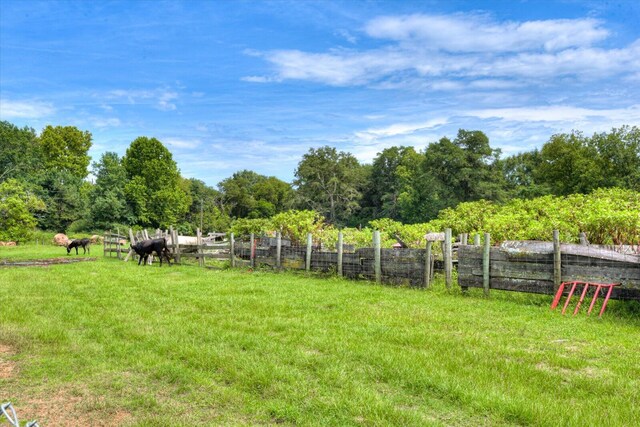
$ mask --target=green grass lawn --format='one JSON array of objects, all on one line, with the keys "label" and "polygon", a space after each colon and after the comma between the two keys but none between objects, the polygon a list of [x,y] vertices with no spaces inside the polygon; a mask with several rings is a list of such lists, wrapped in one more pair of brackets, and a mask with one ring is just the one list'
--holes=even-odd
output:
[{"label": "green grass lawn", "polygon": [[[102,257],[99,245],[92,248],[97,261],[45,267],[0,268],[0,402],[12,401],[22,420],[38,419],[41,425],[124,425],[147,426],[216,425],[452,425],[456,426],[501,425],[640,425],[640,304],[612,301],[603,319],[581,313],[574,318],[549,311],[550,297],[496,292],[487,300],[478,292],[445,291],[440,283],[428,291],[384,286],[301,274],[204,269],[191,266],[142,266]],[[65,249],[46,246],[0,248],[0,259],[67,257]]]}]

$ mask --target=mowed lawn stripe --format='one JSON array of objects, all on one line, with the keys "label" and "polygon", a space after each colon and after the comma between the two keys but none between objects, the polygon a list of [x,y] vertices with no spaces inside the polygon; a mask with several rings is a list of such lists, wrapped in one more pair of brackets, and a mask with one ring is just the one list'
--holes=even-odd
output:
[{"label": "mowed lawn stripe", "polygon": [[[639,421],[640,331],[636,305],[613,302],[604,319],[562,316],[548,309],[549,298],[498,293],[487,300],[474,291],[466,295],[437,289],[424,291],[296,274],[201,269],[194,267],[143,267],[101,258],[94,262],[54,266],[0,269],[0,343],[14,350],[7,358],[18,366],[14,375],[0,379],[1,399],[9,399],[18,407],[43,409],[34,402],[60,393],[76,404],[69,409],[79,417],[105,421],[119,419],[123,425],[186,425],[190,423],[241,425],[280,424],[325,425],[591,425],[605,416],[609,425],[631,425]],[[21,416],[47,421],[48,413]]]}]

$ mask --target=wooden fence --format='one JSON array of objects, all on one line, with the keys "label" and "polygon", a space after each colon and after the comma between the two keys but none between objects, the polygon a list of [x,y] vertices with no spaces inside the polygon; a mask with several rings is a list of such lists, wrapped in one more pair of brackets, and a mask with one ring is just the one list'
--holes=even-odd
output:
[{"label": "wooden fence", "polygon": [[118,229],[114,234],[111,230],[104,232],[103,241],[103,246],[104,256],[108,256],[111,257],[115,255],[118,259],[122,259],[123,253],[125,254],[129,251],[127,237],[120,234]]},{"label": "wooden fence", "polygon": [[458,281],[461,287],[483,287],[486,294],[492,289],[549,294],[555,293],[561,282],[583,281],[595,283],[621,283],[613,291],[612,297],[619,299],[640,299],[640,255],[618,253],[604,246],[567,244],[547,242],[505,242],[499,247],[486,248],[479,246],[459,246]]},{"label": "wooden fence", "polygon": [[[186,259],[196,259],[199,266],[206,266],[206,259],[227,260],[232,267],[243,265],[252,267],[269,266],[278,269],[295,269],[331,272],[343,277],[373,280],[377,282],[422,287],[429,287],[435,270],[442,270],[447,288],[453,285],[454,265],[458,266],[458,284],[463,288],[482,287],[487,295],[491,289],[552,294],[562,281],[582,280],[603,283],[622,283],[611,297],[621,299],[640,299],[640,255],[617,253],[606,247],[598,246],[561,244],[556,231],[553,242],[508,242],[500,247],[491,247],[491,237],[485,233],[483,245],[476,234],[473,245],[467,245],[467,235],[460,236],[461,243],[454,245],[450,228],[443,233],[429,233],[425,249],[381,248],[379,232],[375,232],[371,248],[346,249],[340,232],[335,250],[315,246],[310,235],[304,245],[295,245],[280,236],[265,238],[252,235],[236,240],[232,232],[224,243],[205,242],[199,230],[194,243],[182,244],[175,230],[171,229],[165,232],[156,229],[155,237],[166,237],[174,260],[179,263]],[[120,255],[127,251],[116,240],[122,237],[117,233],[110,241],[116,248],[108,247],[107,233],[105,235],[105,254],[115,252]],[[130,242],[150,237],[145,231],[136,238],[130,230]],[[135,254],[129,253],[125,260]],[[439,257],[433,256],[437,250]]]}]

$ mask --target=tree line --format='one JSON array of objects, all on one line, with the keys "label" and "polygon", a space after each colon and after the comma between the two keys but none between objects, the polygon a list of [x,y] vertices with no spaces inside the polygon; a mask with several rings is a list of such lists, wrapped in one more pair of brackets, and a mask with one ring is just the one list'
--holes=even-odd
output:
[{"label": "tree line", "polygon": [[[47,126],[38,134],[30,127],[21,128],[3,120],[0,124],[0,240],[27,240],[34,228],[60,232],[81,232],[128,226],[156,228],[175,226],[183,233],[193,234],[197,226],[209,231],[227,231],[237,220],[270,218],[294,209],[315,211],[327,223],[336,227],[364,225],[383,218],[407,224],[425,223],[438,217],[438,213],[466,202],[483,200],[501,204],[513,199],[531,199],[547,195],[560,196],[589,193],[596,189],[614,187],[640,191],[640,129],[635,126],[624,126],[588,136],[579,131],[554,135],[539,149],[504,157],[499,149],[491,147],[489,139],[482,131],[459,130],[454,139],[444,137],[421,150],[406,146],[390,147],[379,153],[371,164],[362,164],[352,154],[327,146],[310,149],[299,161],[291,183],[243,169],[212,187],[197,179],[182,177],[170,151],[156,138],[142,136],[133,140],[123,156],[108,151],[92,162],[88,152],[92,144],[92,134],[72,126]],[[95,177],[94,183],[86,179],[90,173]]]}]

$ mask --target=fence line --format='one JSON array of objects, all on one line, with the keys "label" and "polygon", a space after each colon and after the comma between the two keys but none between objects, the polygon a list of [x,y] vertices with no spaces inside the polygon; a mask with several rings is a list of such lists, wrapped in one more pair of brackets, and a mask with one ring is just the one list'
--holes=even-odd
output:
[{"label": "fence line", "polygon": [[[499,247],[491,246],[491,236],[485,232],[482,247],[479,233],[474,236],[472,245],[467,244],[468,234],[458,236],[460,243],[453,245],[450,228],[443,233],[427,233],[425,249],[381,248],[379,232],[375,232],[371,247],[356,248],[344,242],[342,232],[338,237],[339,244],[334,248],[326,248],[314,243],[310,233],[305,242],[293,242],[277,233],[275,238],[255,235],[235,237],[231,232],[223,242],[216,242],[204,237],[198,228],[196,237],[180,236],[172,227],[169,231],[156,230],[155,237],[167,237],[169,249],[176,263],[196,259],[199,266],[204,267],[213,260],[225,260],[233,267],[240,266],[258,267],[267,266],[276,269],[291,269],[332,272],[340,276],[355,279],[361,278],[378,282],[429,288],[435,270],[443,271],[447,288],[452,287],[454,266],[458,269],[458,283],[463,290],[472,287],[482,288],[486,296],[494,289],[550,294],[564,281],[579,280],[622,283],[614,292],[613,298],[640,299],[640,255],[620,254],[605,246],[560,244],[557,231],[553,242],[505,242]],[[105,254],[122,253],[119,241],[115,249],[106,247],[122,236],[105,233]],[[130,240],[149,237],[145,229],[136,236],[129,230]],[[433,243],[441,243],[434,248]]]}]

